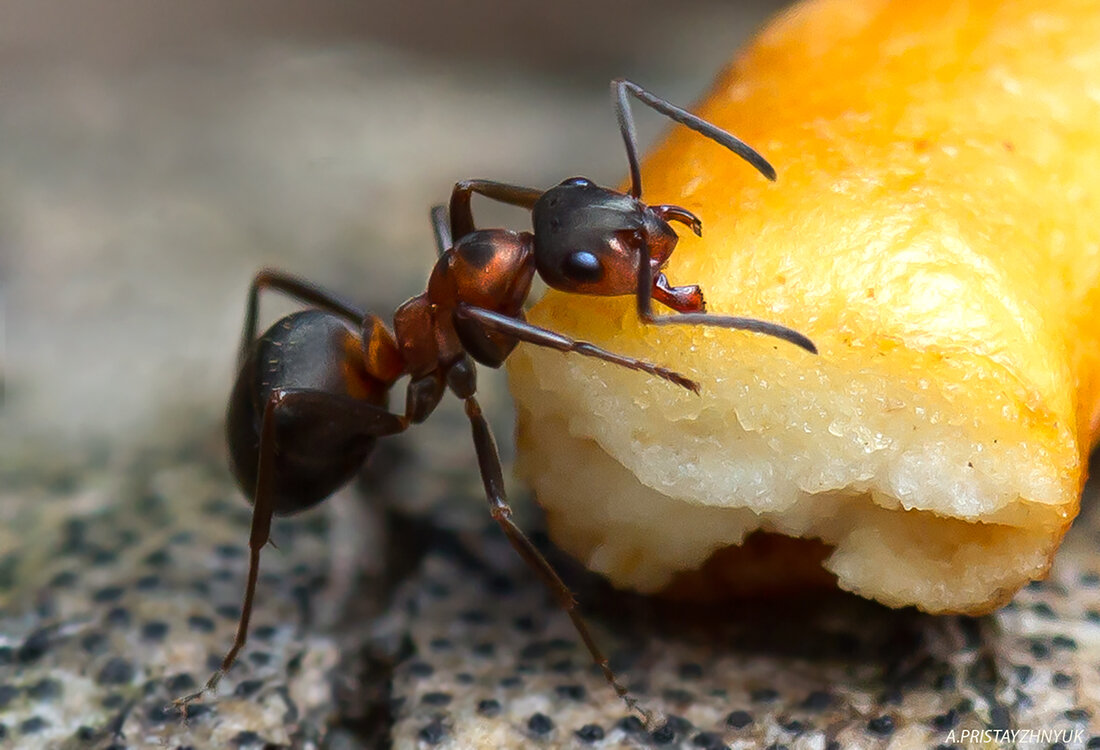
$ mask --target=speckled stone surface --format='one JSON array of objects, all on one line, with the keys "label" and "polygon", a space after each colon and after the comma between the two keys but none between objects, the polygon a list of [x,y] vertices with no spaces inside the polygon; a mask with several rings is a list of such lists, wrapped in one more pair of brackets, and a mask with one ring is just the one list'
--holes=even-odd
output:
[{"label": "speckled stone surface", "polygon": [[[610,75],[631,75],[680,102],[691,99],[763,11],[732,3],[547,4],[541,15],[489,1],[448,9],[371,2],[350,18],[333,3],[274,2],[261,20],[245,2],[193,2],[186,13],[113,0],[82,16],[58,3],[7,1],[0,36],[4,107],[0,107],[0,616],[0,748],[469,748],[474,747],[847,748],[974,747],[960,732],[984,729],[1065,731],[1069,748],[1100,747],[1100,516],[1093,490],[1046,583],[1034,584],[996,615],[974,620],[892,611],[842,594],[800,603],[748,602],[725,609],[690,609],[619,594],[555,554],[623,680],[665,720],[647,730],[632,718],[592,666],[565,617],[489,522],[462,413],[451,403],[420,428],[381,444],[367,478],[305,516],[277,521],[263,563],[250,645],[218,690],[183,721],[164,707],[202,682],[231,641],[244,581],[249,510],[226,470],[220,427],[249,274],[262,265],[282,265],[385,310],[421,288],[433,254],[426,212],[457,178],[484,177],[546,185],[578,172],[612,182],[625,167],[604,87]],[[485,374],[482,398],[506,450],[511,422],[503,383]],[[537,531],[540,520],[521,491],[513,487],[520,524]],[[514,213],[484,208],[491,221],[523,223]],[[1050,736],[1021,747],[1061,747]]]}]

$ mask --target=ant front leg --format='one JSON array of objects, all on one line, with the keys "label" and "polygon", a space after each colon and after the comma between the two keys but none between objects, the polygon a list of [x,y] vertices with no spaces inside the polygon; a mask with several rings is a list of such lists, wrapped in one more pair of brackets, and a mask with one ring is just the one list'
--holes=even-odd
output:
[{"label": "ant front leg", "polygon": [[491,514],[505,534],[513,548],[542,579],[549,590],[570,618],[575,629],[607,681],[629,709],[640,714],[648,728],[652,723],[652,714],[640,705],[627,688],[620,683],[581,615],[574,595],[547,560],[512,519],[513,512],[507,500],[501,464],[496,444],[488,424],[474,395],[475,385],[473,364],[468,360],[454,366],[448,375],[448,381],[453,391],[464,400],[466,414],[470,422],[480,471]]},{"label": "ant front leg", "polygon": [[[380,437],[401,432],[407,428],[408,420],[367,402],[321,391],[300,389],[282,389],[272,392],[265,405],[259,435],[258,465],[249,542],[249,568],[241,612],[234,641],[218,668],[199,691],[174,701],[174,705],[184,713],[188,704],[215,690],[219,682],[232,666],[246,643],[258,577],[261,550],[270,540],[270,529],[280,489],[276,482],[281,460],[287,459],[281,452],[281,436],[291,435],[300,424],[324,424],[329,432],[344,435],[349,443],[365,437]],[[334,469],[325,467],[322,472],[330,476],[320,478],[331,480]]]},{"label": "ant front leg", "polygon": [[454,186],[450,202],[451,232],[454,239],[459,239],[476,230],[472,214],[471,203],[472,193],[477,193],[493,200],[507,204],[531,210],[545,191],[532,188],[518,186],[486,180],[475,179],[461,181]]},{"label": "ant front leg", "polygon": [[256,334],[258,315],[259,292],[268,289],[281,292],[299,301],[331,312],[342,317],[357,326],[362,323],[366,315],[365,311],[343,300],[336,295],[312,283],[287,273],[272,269],[264,269],[257,273],[250,286],[247,300],[245,322],[239,352],[239,364],[243,365]]},{"label": "ant front leg", "polygon": [[511,336],[519,340],[564,352],[572,352],[659,377],[698,394],[699,387],[698,383],[675,371],[646,361],[611,352],[588,342],[576,340],[545,328],[489,310],[459,303],[455,311],[456,316],[474,321],[488,328]]}]

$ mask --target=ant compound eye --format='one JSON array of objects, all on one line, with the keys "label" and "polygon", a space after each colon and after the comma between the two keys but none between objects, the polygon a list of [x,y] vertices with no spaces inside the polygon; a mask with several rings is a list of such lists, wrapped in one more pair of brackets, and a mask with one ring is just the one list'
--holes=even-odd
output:
[{"label": "ant compound eye", "polygon": [[598,282],[603,276],[603,268],[595,254],[587,251],[575,251],[564,257],[561,270],[566,277],[575,282],[590,283]]},{"label": "ant compound eye", "polygon": [[563,181],[560,186],[585,187],[590,187],[594,186],[594,183],[585,177],[574,177]]}]

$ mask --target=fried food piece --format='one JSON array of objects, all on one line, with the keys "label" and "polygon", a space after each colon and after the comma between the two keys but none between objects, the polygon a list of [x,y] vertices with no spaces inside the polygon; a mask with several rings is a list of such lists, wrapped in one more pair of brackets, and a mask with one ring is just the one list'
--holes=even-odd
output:
[{"label": "fried food piece", "polygon": [[[928,612],[984,613],[1004,603],[1027,581],[1042,577],[1074,515],[1100,425],[1100,93],[1100,16],[1090,2],[922,2],[828,0],[802,3],[773,22],[730,67],[695,112],[753,145],[778,167],[778,181],[771,185],[715,145],[677,128],[644,164],[645,200],[683,205],[704,220],[704,238],[683,237],[666,270],[673,284],[700,283],[711,311],[777,321],[809,335],[821,350],[818,358],[764,336],[696,327],[644,327],[637,320],[632,299],[586,299],[550,292],[528,315],[538,324],[679,370],[703,385],[699,396],[609,365],[522,345],[508,364],[519,413],[520,466],[546,510],[553,540],[618,586],[659,593],[754,531],[807,538],[806,559],[834,574],[840,587],[894,606],[914,605]],[[788,545],[761,545],[784,557],[759,563],[758,590],[780,585],[786,567],[804,577],[806,565]],[[737,580],[734,569],[706,580]]]}]

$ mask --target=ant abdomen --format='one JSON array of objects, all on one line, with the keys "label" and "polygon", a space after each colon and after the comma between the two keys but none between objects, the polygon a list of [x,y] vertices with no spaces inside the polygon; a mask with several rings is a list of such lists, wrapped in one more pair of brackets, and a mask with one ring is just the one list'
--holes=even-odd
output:
[{"label": "ant abdomen", "polygon": [[[316,309],[297,312],[280,319],[257,340],[241,368],[230,399],[227,416],[227,438],[233,472],[246,496],[252,498],[256,490],[264,413],[270,403],[283,403],[273,420],[279,446],[279,460],[273,468],[273,513],[282,515],[300,512],[322,501],[354,476],[373,447],[374,439],[340,421],[332,421],[328,411],[315,408],[316,395],[365,401],[385,407],[388,387],[370,376],[361,365],[362,338],[341,317]],[[297,409],[294,400],[304,401]]]}]

